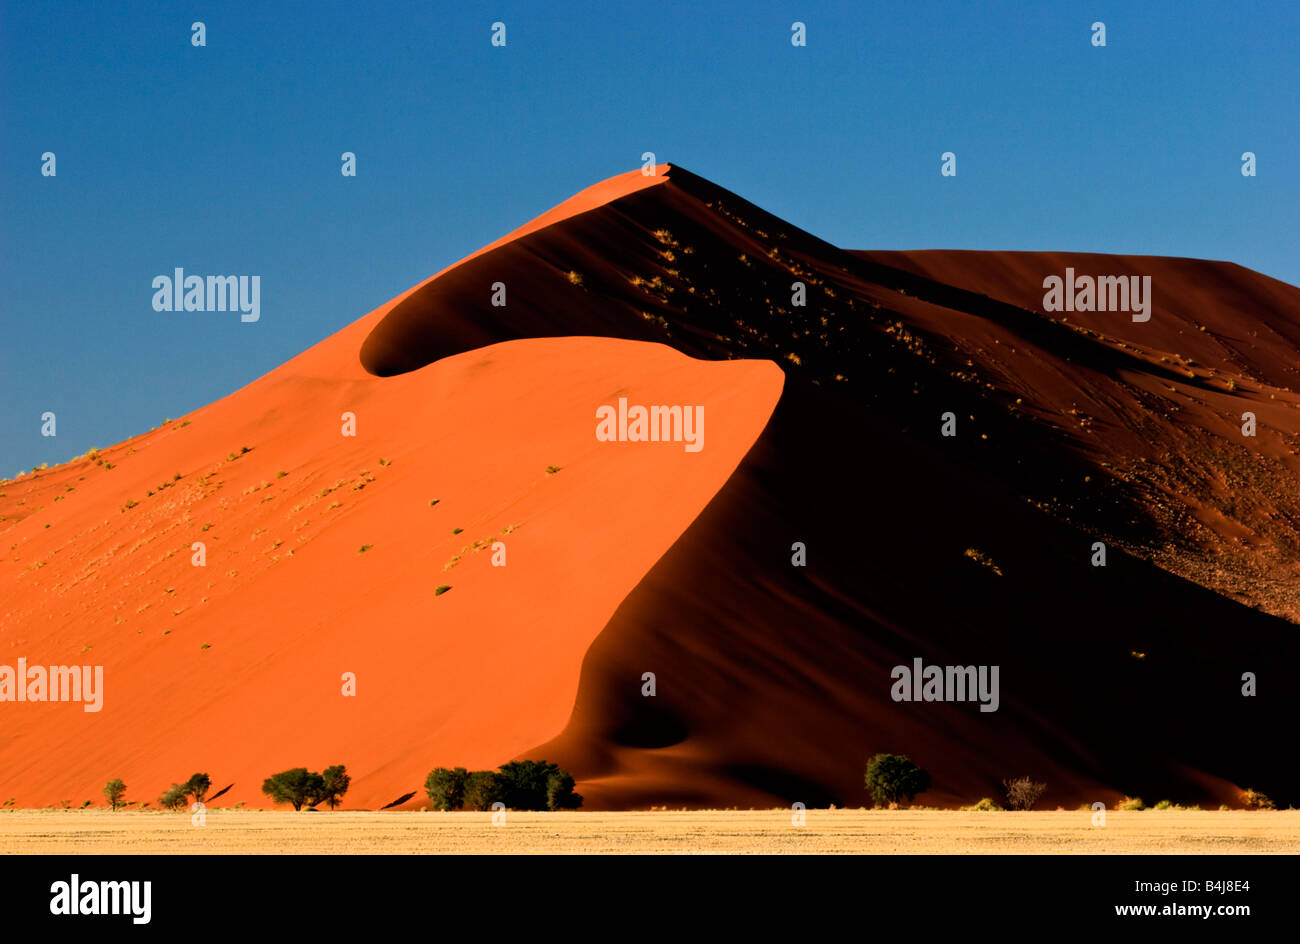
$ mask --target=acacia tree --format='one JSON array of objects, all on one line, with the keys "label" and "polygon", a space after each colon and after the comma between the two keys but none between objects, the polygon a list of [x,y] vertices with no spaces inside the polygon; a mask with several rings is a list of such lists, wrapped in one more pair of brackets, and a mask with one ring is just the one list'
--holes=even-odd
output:
[{"label": "acacia tree", "polygon": [[575,782],[572,776],[561,767],[551,772],[547,780],[546,797],[548,810],[574,809],[582,805],[583,796],[574,792]]},{"label": "acacia tree", "polygon": [[116,812],[120,807],[124,805],[124,798],[126,791],[126,786],[120,778],[116,778],[107,782],[103,788],[103,792],[110,805],[112,811]]},{"label": "acacia tree", "polygon": [[186,783],[182,785],[187,794],[192,794],[195,800],[201,804],[204,800],[209,789],[210,789],[211,783],[209,776],[205,773],[194,773]]},{"label": "acacia tree", "polygon": [[885,806],[896,804],[905,798],[910,802],[916,795],[925,792],[931,785],[930,775],[904,755],[878,753],[869,760],[865,774],[865,788],[871,794],[876,805]]},{"label": "acacia tree", "polygon": [[350,787],[350,777],[346,772],[345,765],[336,765],[326,768],[322,776],[322,784],[318,795],[317,802],[326,802],[332,811]]},{"label": "acacia tree", "polygon": [[292,805],[295,811],[300,811],[304,805],[313,806],[321,800],[325,785],[321,774],[308,771],[304,766],[280,772],[266,779],[260,789],[275,803],[287,803]]},{"label": "acacia tree", "polygon": [[434,768],[426,778],[425,789],[435,809],[442,811],[453,811],[459,809],[464,804],[466,783],[468,772],[465,767],[450,768]]},{"label": "acacia tree", "polygon": [[476,771],[468,774],[466,778],[463,803],[466,809],[480,811],[489,810],[494,802],[504,802],[506,794],[505,786],[498,773],[491,771]]}]

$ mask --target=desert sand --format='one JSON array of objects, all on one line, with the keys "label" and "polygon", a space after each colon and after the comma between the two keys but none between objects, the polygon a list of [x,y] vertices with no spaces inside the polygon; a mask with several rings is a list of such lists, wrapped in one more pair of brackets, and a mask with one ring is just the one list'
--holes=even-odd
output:
[{"label": "desert sand", "polygon": [[0,850],[11,853],[86,854],[403,854],[415,853],[836,854],[1293,854],[1300,851],[1300,812],[1109,812],[1105,827],[1093,827],[1088,812],[975,813],[950,811],[810,810],[802,826],[794,826],[789,810],[529,813],[508,813],[503,824],[493,826],[490,813],[389,813],[343,812],[315,814],[222,810],[209,813],[203,826],[192,825],[190,814],[89,811],[25,811],[0,814]]}]

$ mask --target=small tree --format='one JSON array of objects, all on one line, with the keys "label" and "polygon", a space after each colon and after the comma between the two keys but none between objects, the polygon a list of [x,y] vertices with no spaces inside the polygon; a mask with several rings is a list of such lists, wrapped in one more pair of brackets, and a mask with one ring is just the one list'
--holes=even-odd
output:
[{"label": "small tree", "polygon": [[1008,808],[1012,810],[1025,811],[1032,810],[1046,788],[1046,784],[1032,781],[1028,776],[1003,780],[1004,793]]},{"label": "small tree", "polygon": [[324,781],[321,774],[312,772],[303,767],[299,767],[280,772],[266,779],[262,786],[262,792],[275,803],[290,803],[296,811],[300,811],[304,805],[313,806],[323,799]]},{"label": "small tree", "polygon": [[124,805],[124,799],[126,791],[126,786],[120,778],[116,778],[107,782],[103,789],[103,792],[110,805],[112,811],[116,812],[120,807]]},{"label": "small tree", "polygon": [[188,786],[174,783],[159,799],[159,805],[166,809],[171,810],[181,809],[187,805],[188,795]]},{"label": "small tree", "polygon": [[931,785],[930,775],[904,755],[878,753],[868,761],[865,776],[865,786],[877,806],[888,806],[906,798],[909,802],[918,794],[925,792]]},{"label": "small tree", "polygon": [[333,810],[341,799],[346,793],[350,785],[350,777],[346,772],[345,765],[337,765],[326,768],[322,776],[322,783],[318,802],[322,800]]},{"label": "small tree", "polygon": [[434,768],[426,778],[425,789],[435,808],[442,811],[451,811],[461,808],[464,802],[466,782],[468,775],[466,768],[458,767],[453,769],[443,768]]},{"label": "small tree", "polygon": [[189,779],[183,786],[187,794],[192,794],[196,802],[202,803],[211,785],[210,777],[205,773],[197,773],[192,775]]},{"label": "small tree", "polygon": [[489,810],[494,802],[504,802],[506,792],[498,774],[491,771],[476,771],[466,775],[463,802],[466,809],[481,811]]},{"label": "small tree", "polygon": [[574,792],[575,783],[573,778],[565,769],[558,768],[548,777],[546,796],[548,810],[575,809],[583,803],[583,796]]}]

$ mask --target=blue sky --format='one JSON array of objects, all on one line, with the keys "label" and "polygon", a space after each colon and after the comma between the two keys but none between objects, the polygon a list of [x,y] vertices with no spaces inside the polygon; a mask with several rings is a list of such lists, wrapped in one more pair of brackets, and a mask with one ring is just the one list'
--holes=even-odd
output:
[{"label": "blue sky", "polygon": [[[643,150],[687,167],[829,241],[850,248],[1050,249],[1147,253],[1227,259],[1299,285],[1300,5],[1289,3],[811,3],[392,3],[358,14],[359,4],[0,3],[0,22],[0,476],[119,441],[230,393],[417,282],[590,184],[639,165]],[[193,274],[260,274],[262,320],[244,325],[236,313],[155,313],[151,279],[178,266]],[[939,155],[957,153],[958,177],[940,177]],[[340,176],[341,152],[357,153],[358,177]],[[807,23],[808,47],[790,45],[790,23]],[[1257,153],[1258,177],[1241,177],[1240,154]],[[40,436],[40,415],[57,413],[58,437]],[[1091,46],[1090,23],[1106,22],[1108,46]],[[206,23],[207,47],[190,46],[190,23]],[[507,47],[489,45],[494,20],[507,23]],[[41,177],[40,155],[56,153],[58,177]]]}]

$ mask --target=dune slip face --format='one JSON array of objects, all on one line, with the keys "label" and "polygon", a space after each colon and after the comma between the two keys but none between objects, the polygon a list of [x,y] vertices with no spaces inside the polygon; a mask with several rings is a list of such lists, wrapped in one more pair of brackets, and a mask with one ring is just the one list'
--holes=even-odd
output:
[{"label": "dune slip face", "polygon": [[[676,165],[612,177],[430,278],[234,394],[153,432],[0,487],[2,663],[103,667],[101,712],[56,702],[0,703],[2,792],[25,807],[88,799],[114,774],[150,796],[194,768],[232,785],[220,802],[262,806],[261,780],[278,769],[345,762],[353,777],[349,807],[424,806],[423,779],[433,766],[485,769],[519,757],[560,762],[594,809],[864,804],[862,762],[876,752],[907,753],[933,776],[927,804],[958,805],[999,794],[1002,777],[1031,771],[1063,806],[1142,793],[1218,805],[1250,785],[1284,802],[1294,797],[1298,761],[1276,748],[1300,702],[1284,685],[1241,697],[1242,674],[1299,660],[1300,452],[1296,447],[1300,290],[1224,262],[1072,253],[863,252],[838,249]],[[1124,310],[1044,307],[1045,281],[1069,271],[1141,286]],[[930,699],[921,680],[895,699],[896,666],[969,667],[998,693]]]}]

